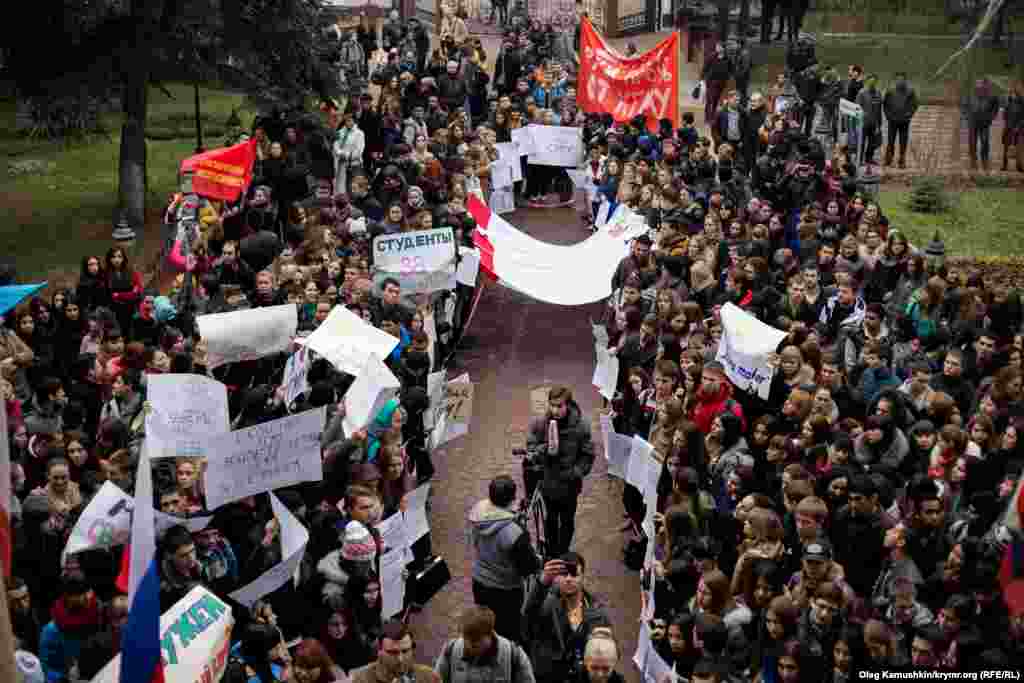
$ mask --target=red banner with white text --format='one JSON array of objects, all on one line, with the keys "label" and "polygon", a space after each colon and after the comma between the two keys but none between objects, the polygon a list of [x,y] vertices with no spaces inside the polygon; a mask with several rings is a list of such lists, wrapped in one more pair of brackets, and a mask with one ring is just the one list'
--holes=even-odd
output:
[{"label": "red banner with white text", "polygon": [[672,121],[674,129],[679,127],[679,33],[674,33],[647,52],[633,57],[626,57],[607,44],[585,17],[581,27],[580,66],[577,97],[580,107],[587,112],[611,113],[616,122],[625,122],[640,114],[646,115],[649,129],[656,132],[659,119],[666,118]]},{"label": "red banner with white text", "polygon": [[251,182],[256,155],[256,141],[254,139],[229,147],[211,151],[186,160],[182,165],[183,170],[188,170],[185,165],[190,165],[193,173],[192,183],[194,192],[198,195],[212,199],[235,201]]}]

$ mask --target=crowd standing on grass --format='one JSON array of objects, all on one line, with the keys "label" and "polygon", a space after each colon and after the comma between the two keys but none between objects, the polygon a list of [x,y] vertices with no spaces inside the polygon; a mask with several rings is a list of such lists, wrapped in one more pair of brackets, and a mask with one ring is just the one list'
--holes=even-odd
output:
[{"label": "crowd standing on grass", "polygon": [[[369,237],[449,226],[467,248],[475,225],[465,208],[470,194],[487,201],[495,144],[528,123],[581,127],[595,201],[641,213],[648,227],[614,274],[605,325],[621,369],[610,411],[616,432],[647,438],[662,465],[655,512],[628,485],[623,492],[624,532],[653,513],[657,535],[625,539],[626,562],[633,568],[645,542],[656,546],[651,580],[657,609],[645,625],[653,648],[677,677],[694,683],[851,681],[864,670],[1020,670],[1024,663],[1024,613],[1006,608],[997,575],[1011,533],[1000,521],[1024,467],[1019,431],[1024,427],[1024,309],[1013,281],[947,265],[942,238],[914,246],[862,185],[854,151],[839,145],[828,151],[808,122],[817,101],[792,97],[787,85],[746,98],[725,88],[710,112],[710,138],[685,116],[681,128],[578,111],[572,68],[555,69],[549,59],[566,51],[565,36],[515,19],[493,61],[449,8],[440,46],[430,51],[419,26],[392,18],[384,32],[386,58],[371,69],[372,33],[337,34],[339,65],[369,82],[344,105],[324,101],[319,112],[270,112],[252,126],[258,156],[253,182],[238,202],[197,198],[187,181],[167,205],[165,265],[176,276],[167,294],[149,288],[121,246],[83,259],[78,283],[8,312],[0,339],[0,370],[13,469],[14,578],[7,585],[8,605],[24,667],[38,666],[49,683],[90,679],[118,652],[128,608],[120,547],[61,555],[75,521],[105,481],[132,494],[145,433],[147,379],[162,373],[205,373],[228,385],[231,427],[245,428],[310,408],[325,407],[324,480],[276,491],[278,498],[311,532],[297,577],[249,608],[234,604],[236,642],[226,681],[604,682],[622,680],[621,638],[637,625],[614,622],[612,609],[588,590],[586,553],[572,550],[577,497],[595,459],[589,423],[566,386],[550,389],[547,415],[530,428],[529,451],[546,509],[547,555],[539,558],[516,506],[516,480],[499,476],[466,520],[474,547],[473,608],[459,617],[460,635],[420,666],[409,619],[382,620],[379,522],[404,509],[408,493],[435,474],[424,428],[428,374],[445,366],[467,318],[473,287],[412,297],[393,278],[374,283]],[[337,305],[346,307],[400,341],[386,361],[402,388],[364,427],[345,437],[342,398],[354,378],[315,358],[304,395],[286,405],[282,383],[283,354],[210,368],[195,316],[283,304],[297,306],[300,337],[315,330]],[[184,518],[213,514],[205,529],[173,525],[159,538],[161,607],[166,610],[199,584],[223,598],[281,561],[280,531],[265,493],[207,511],[200,458],[175,458],[154,467],[155,509]],[[786,332],[767,401],[735,388],[716,358],[726,303]],[[908,84],[895,84],[879,104],[903,143],[917,103]],[[560,172],[526,165],[519,199],[536,199],[559,187]],[[855,65],[835,88],[857,101],[880,96]],[[984,159],[994,104],[970,104]],[[1011,136],[1021,136],[1019,87],[1004,106]],[[413,546],[412,574],[433,561],[429,535]]]}]

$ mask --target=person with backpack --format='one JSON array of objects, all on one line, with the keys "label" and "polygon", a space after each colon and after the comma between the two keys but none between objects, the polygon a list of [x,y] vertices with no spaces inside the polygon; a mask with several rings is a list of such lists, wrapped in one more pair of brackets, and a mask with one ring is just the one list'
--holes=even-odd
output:
[{"label": "person with backpack", "polygon": [[530,543],[529,533],[520,524],[513,509],[517,487],[516,483],[509,475],[499,475],[489,485],[488,498],[480,501],[473,507],[469,515],[470,537],[478,554],[473,566],[473,595],[475,604],[492,609],[496,619],[495,629],[498,634],[515,642],[521,642],[521,610],[525,598],[524,579],[541,570],[540,562]]},{"label": "person with backpack", "polygon": [[523,648],[495,632],[495,613],[486,607],[473,606],[463,613],[460,626],[462,636],[447,643],[435,663],[434,671],[443,683],[469,683],[473,681],[506,681],[510,683],[536,683],[531,662]]}]

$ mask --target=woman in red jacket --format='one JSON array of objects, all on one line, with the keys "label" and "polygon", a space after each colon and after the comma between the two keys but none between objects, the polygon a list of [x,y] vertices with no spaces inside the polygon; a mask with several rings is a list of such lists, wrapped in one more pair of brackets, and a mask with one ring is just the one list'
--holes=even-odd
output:
[{"label": "woman in red jacket", "polygon": [[112,307],[122,330],[127,331],[130,327],[131,320],[141,298],[143,290],[142,274],[132,268],[123,249],[119,247],[112,247],[106,254],[106,272],[108,289],[112,302]]}]

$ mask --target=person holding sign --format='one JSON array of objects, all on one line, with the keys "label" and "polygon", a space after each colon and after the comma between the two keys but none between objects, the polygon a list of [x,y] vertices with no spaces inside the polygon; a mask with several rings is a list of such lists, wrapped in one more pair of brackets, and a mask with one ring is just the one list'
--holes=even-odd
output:
[{"label": "person holding sign", "polygon": [[543,473],[540,485],[547,511],[545,522],[545,535],[551,555],[556,556],[568,551],[575,531],[575,516],[583,478],[590,473],[595,459],[589,422],[584,418],[568,387],[556,386],[548,392],[548,410],[545,418],[534,418],[530,427],[527,443],[528,457],[542,466]]}]

